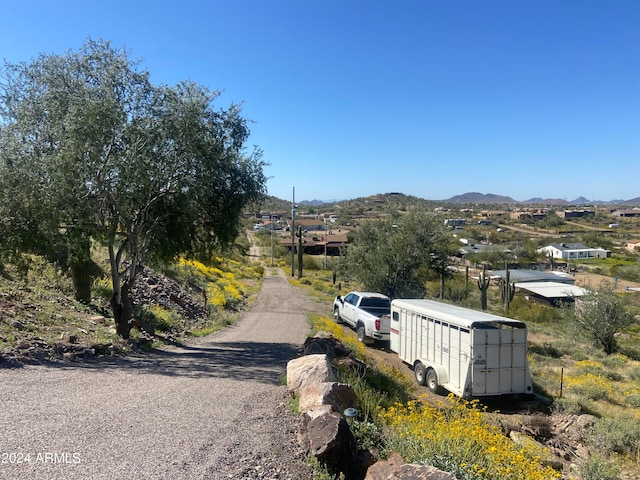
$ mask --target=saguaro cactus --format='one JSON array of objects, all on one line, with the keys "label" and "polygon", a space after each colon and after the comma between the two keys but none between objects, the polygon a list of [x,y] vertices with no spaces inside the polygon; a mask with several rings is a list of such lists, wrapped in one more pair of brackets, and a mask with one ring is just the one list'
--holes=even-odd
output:
[{"label": "saguaro cactus", "polygon": [[505,277],[500,280],[500,290],[501,298],[504,304],[505,309],[508,313],[509,309],[510,303],[514,296],[515,292],[515,283],[510,283],[510,274],[508,264],[505,264],[505,271],[506,269]]},{"label": "saguaro cactus", "polygon": [[487,291],[489,286],[490,280],[486,274],[486,265],[483,265],[483,269],[479,276],[477,283],[480,291],[481,305],[482,311],[487,310]]}]

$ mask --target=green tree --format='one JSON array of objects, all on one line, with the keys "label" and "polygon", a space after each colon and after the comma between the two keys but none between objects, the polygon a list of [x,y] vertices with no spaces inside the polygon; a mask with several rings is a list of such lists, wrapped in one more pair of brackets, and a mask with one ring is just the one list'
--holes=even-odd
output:
[{"label": "green tree", "polygon": [[602,282],[599,287],[593,290],[588,294],[576,300],[575,313],[574,318],[577,325],[582,332],[607,354],[618,352],[618,345],[616,339],[616,334],[636,321],[634,315],[631,311],[628,299],[625,295],[616,294],[614,282]]},{"label": "green tree", "polygon": [[431,272],[445,277],[450,274],[448,257],[453,251],[451,239],[440,218],[423,210],[410,208],[406,214],[391,218],[364,222],[355,232],[352,241],[338,265],[338,271],[344,278],[353,279],[362,284],[365,289],[382,293],[394,298],[424,296],[426,290],[425,283]]},{"label": "green tree", "polygon": [[111,302],[118,333],[128,338],[133,310],[130,294],[145,257],[170,258],[179,253],[210,255],[212,247],[224,247],[234,240],[239,230],[242,208],[263,196],[266,182],[259,148],[248,154],[243,150],[250,131],[236,104],[223,111],[213,109],[219,93],[189,82],[183,82],[174,87],[152,85],[148,74],[122,50],[113,48],[109,42],[89,40],[78,52],[69,52],[64,55],[42,55],[29,63],[5,64],[0,87],[0,178],[7,174],[9,180],[0,180],[11,192],[34,191],[36,200],[24,206],[10,202],[0,205],[4,229],[40,247],[63,231],[71,267],[87,268],[89,241],[94,238],[108,247],[114,295]]}]

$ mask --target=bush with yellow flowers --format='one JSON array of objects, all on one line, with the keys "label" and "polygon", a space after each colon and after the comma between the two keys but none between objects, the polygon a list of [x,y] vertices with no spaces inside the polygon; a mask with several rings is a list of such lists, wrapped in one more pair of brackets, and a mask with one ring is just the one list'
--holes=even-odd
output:
[{"label": "bush with yellow flowers", "polygon": [[466,401],[451,395],[444,399],[429,403],[426,397],[380,410],[379,414],[386,422],[389,432],[387,447],[398,452],[407,462],[432,465],[445,471],[451,472],[459,480],[517,480],[547,480],[561,477],[558,472],[541,464],[536,453],[515,445],[511,440],[504,436],[498,427],[487,423],[484,412],[476,401]]},{"label": "bush with yellow flowers", "polygon": [[260,278],[262,272],[252,266],[245,265],[235,260],[215,257],[215,265],[206,265],[196,260],[190,260],[183,258],[179,258],[177,267],[182,277],[187,278],[188,282],[197,284],[204,290],[207,304],[222,309],[234,309],[242,302],[246,295],[245,286],[238,278],[253,280]]}]

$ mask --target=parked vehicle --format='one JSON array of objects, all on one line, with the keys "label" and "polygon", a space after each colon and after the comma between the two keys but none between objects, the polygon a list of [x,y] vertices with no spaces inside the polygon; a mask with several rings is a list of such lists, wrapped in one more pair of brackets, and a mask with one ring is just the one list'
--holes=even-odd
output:
[{"label": "parked vehicle", "polygon": [[388,341],[390,332],[390,309],[391,301],[389,297],[378,293],[353,291],[349,293],[343,298],[339,295],[335,298],[333,306],[334,316],[335,323],[341,323],[343,322],[356,330],[358,340],[363,343],[370,339],[377,341]]},{"label": "parked vehicle", "polygon": [[391,304],[390,348],[406,363],[412,366],[417,383],[425,385],[435,393],[443,388],[457,395],[465,398],[514,394],[533,394],[532,384],[527,361],[527,329],[523,322],[487,313],[425,299],[395,299]]}]

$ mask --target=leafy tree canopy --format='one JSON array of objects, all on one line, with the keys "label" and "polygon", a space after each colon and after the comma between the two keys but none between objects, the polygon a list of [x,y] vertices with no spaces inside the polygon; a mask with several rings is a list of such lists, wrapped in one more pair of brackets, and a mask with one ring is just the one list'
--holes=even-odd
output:
[{"label": "leafy tree canopy", "polygon": [[113,48],[109,42],[89,40],[79,51],[58,55],[42,55],[28,63],[5,64],[1,71],[0,94],[0,228],[15,239],[14,245],[43,248],[64,232],[69,255],[78,257],[80,266],[88,255],[89,237],[103,242],[109,248],[114,290],[114,315],[126,322],[130,313],[125,294],[135,281],[138,269],[146,257],[170,258],[178,253],[209,254],[212,247],[229,245],[238,234],[243,206],[264,195],[266,182],[259,148],[246,154],[244,147],[250,132],[237,104],[223,110],[213,108],[219,93],[189,81],[172,86],[152,84],[148,73],[123,50]]},{"label": "leafy tree canopy", "polygon": [[392,298],[411,297],[423,297],[426,291],[425,283],[430,274],[436,273],[447,276],[450,255],[455,251],[441,218],[422,209],[410,208],[407,213],[379,220],[364,222],[354,233],[353,241],[339,263],[338,270],[344,278],[353,279],[362,284],[364,289],[384,293]]}]

